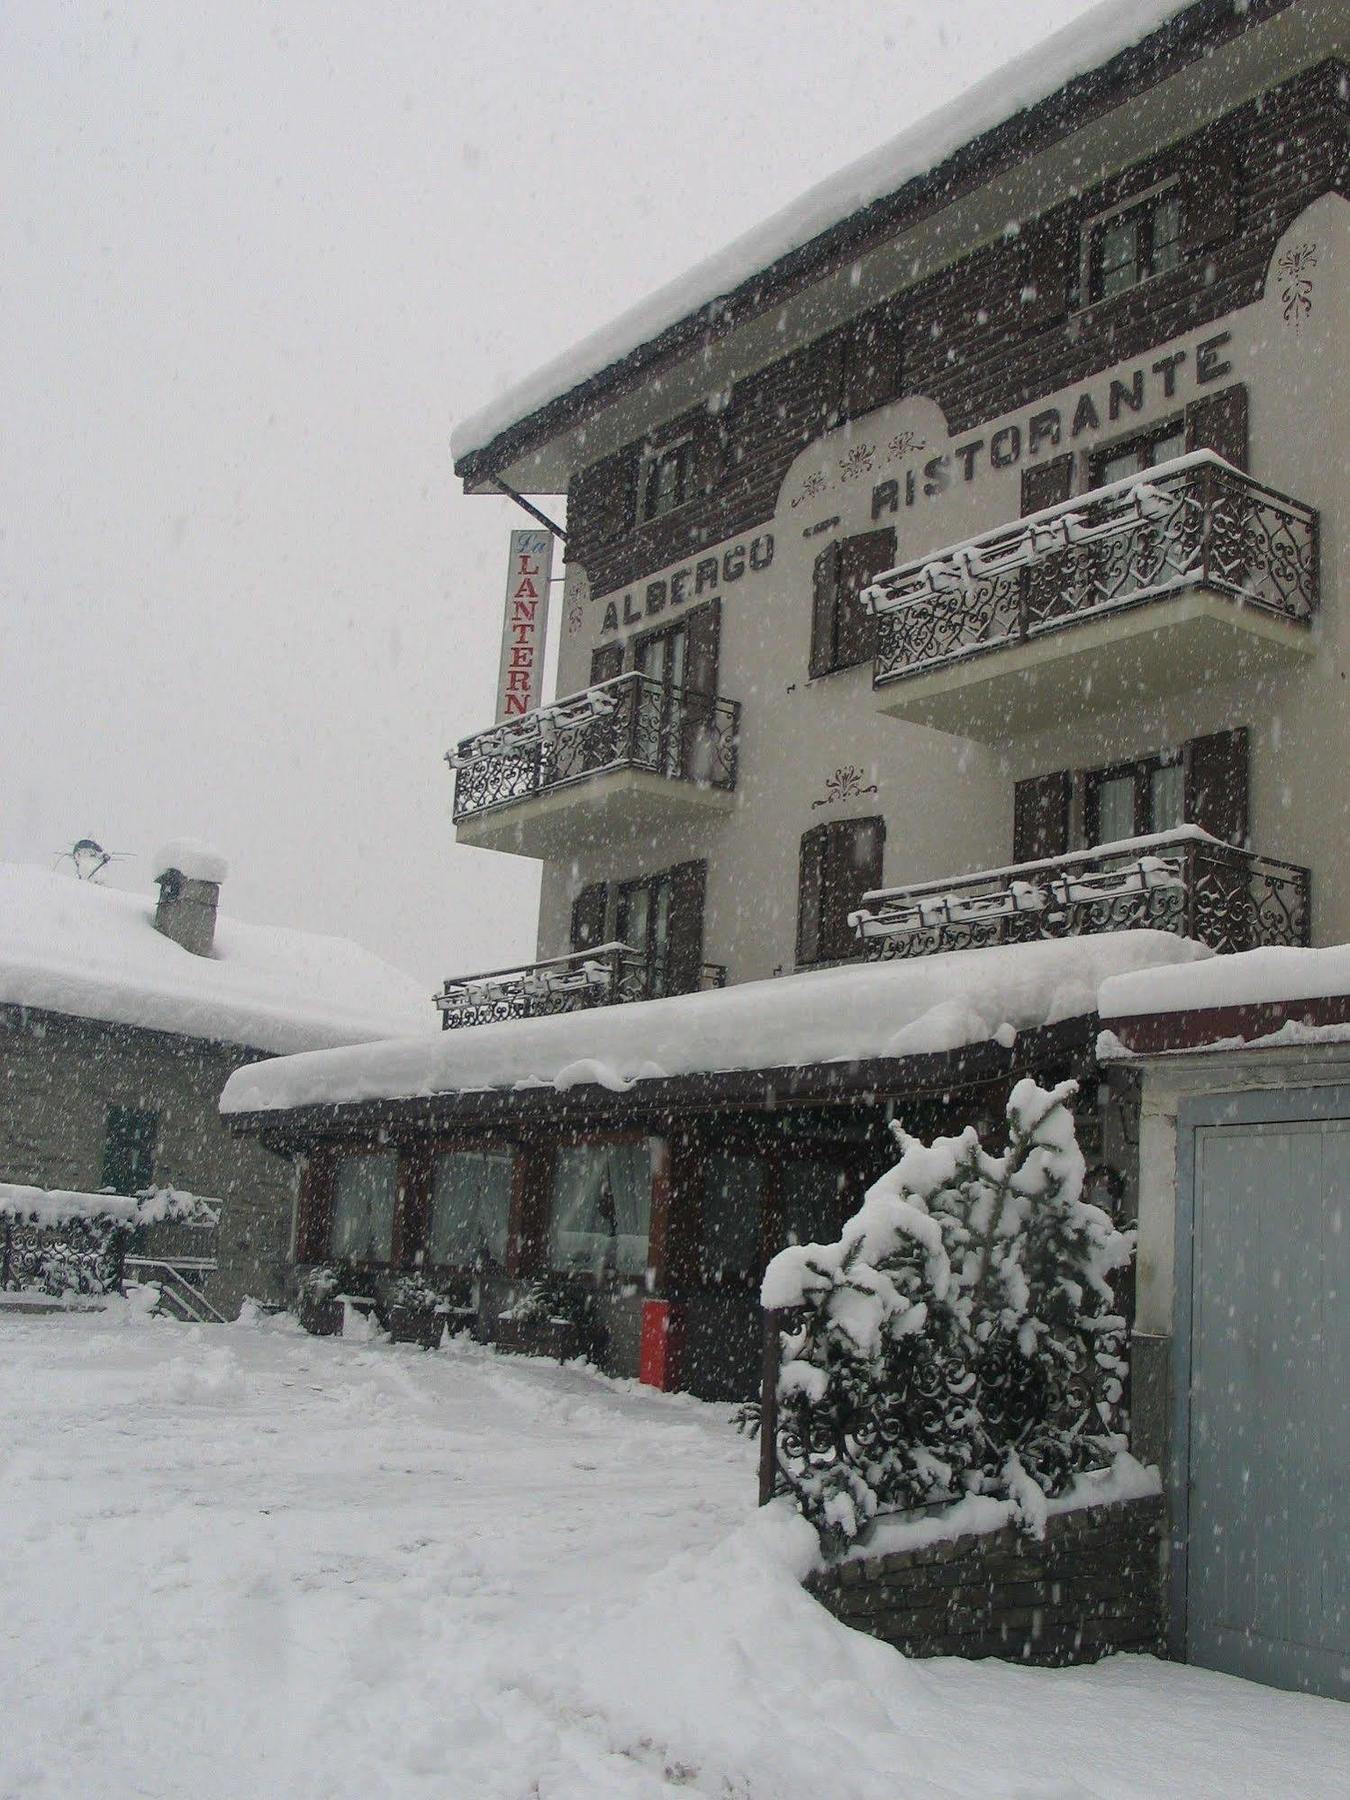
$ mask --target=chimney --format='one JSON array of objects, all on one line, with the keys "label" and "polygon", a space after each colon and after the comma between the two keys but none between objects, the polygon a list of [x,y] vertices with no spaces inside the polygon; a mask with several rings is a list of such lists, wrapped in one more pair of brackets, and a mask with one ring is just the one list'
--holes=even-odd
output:
[{"label": "chimney", "polygon": [[160,888],[155,917],[155,928],[193,955],[212,956],[220,887],[229,869],[224,858],[198,840],[182,839],[166,844],[155,859],[156,879]]}]

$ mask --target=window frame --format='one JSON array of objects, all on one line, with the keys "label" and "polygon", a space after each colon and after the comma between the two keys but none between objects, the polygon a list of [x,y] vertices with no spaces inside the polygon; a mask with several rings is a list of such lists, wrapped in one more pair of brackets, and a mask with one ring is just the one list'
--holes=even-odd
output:
[{"label": "window frame", "polygon": [[[1185,202],[1180,176],[1172,176],[1083,221],[1080,240],[1079,292],[1084,298],[1079,311],[1112,304],[1153,281],[1173,273],[1185,265],[1187,258]],[[1140,228],[1136,256],[1137,275],[1129,283],[1106,295],[1102,290],[1101,246],[1108,228],[1140,214]],[[1175,199],[1177,207],[1176,261],[1163,270],[1157,269],[1153,222],[1163,203]]]},{"label": "window frame", "polygon": [[[698,494],[698,466],[696,437],[692,431],[670,443],[648,449],[643,456],[640,468],[638,518],[642,525],[667,517],[691,502]],[[674,461],[679,471],[678,496],[668,504],[660,507],[653,505],[662,468]]]},{"label": "window frame", "polygon": [[542,1149],[545,1202],[539,1238],[539,1271],[560,1275],[593,1289],[601,1285],[601,1278],[594,1269],[559,1265],[555,1258],[557,1160],[560,1152],[571,1149],[604,1148],[637,1144],[650,1146],[650,1185],[648,1205],[646,1261],[642,1272],[632,1273],[615,1268],[611,1273],[620,1286],[644,1292],[650,1279],[655,1281],[658,1293],[664,1274],[665,1252],[664,1237],[668,1227],[670,1172],[670,1134],[652,1130],[631,1129],[596,1131],[578,1130],[550,1135]]},{"label": "window frame", "polygon": [[1178,410],[1165,419],[1139,430],[1135,430],[1095,447],[1086,454],[1087,492],[1091,492],[1106,484],[1102,472],[1107,464],[1136,446],[1147,447],[1150,455],[1139,472],[1140,479],[1151,468],[1158,465],[1152,453],[1154,446],[1170,437],[1181,436],[1185,453],[1187,422],[1184,410]]},{"label": "window frame", "polygon": [[420,1257],[422,1266],[440,1276],[462,1276],[474,1274],[479,1266],[475,1263],[438,1262],[433,1253],[436,1163],[441,1156],[460,1154],[496,1154],[508,1156],[511,1164],[511,1184],[508,1202],[503,1259],[500,1264],[490,1255],[488,1266],[493,1272],[502,1273],[509,1269],[512,1259],[512,1240],[519,1233],[524,1163],[519,1142],[503,1138],[481,1139],[437,1138],[427,1146],[425,1205],[420,1244],[413,1246],[413,1259]]},{"label": "window frame", "polygon": [[[400,1256],[401,1211],[410,1187],[409,1157],[406,1148],[398,1144],[364,1144],[344,1146],[336,1150],[327,1173],[328,1206],[323,1238],[325,1258],[335,1263],[347,1263],[362,1269],[393,1271],[401,1266],[404,1259]],[[342,1166],[358,1158],[385,1157],[392,1159],[394,1170],[394,1189],[390,1220],[388,1254],[382,1259],[372,1259],[365,1256],[339,1252],[333,1245],[339,1199],[338,1186]]]},{"label": "window frame", "polygon": [[[1082,770],[1084,848],[1097,848],[1101,841],[1098,834],[1100,822],[1100,790],[1107,781],[1131,778],[1134,783],[1134,837],[1153,835],[1159,830],[1169,828],[1155,826],[1150,820],[1153,776],[1164,768],[1179,767],[1185,771],[1185,745],[1180,745],[1116,763]],[[1185,819],[1185,797],[1183,793],[1183,823]]]}]

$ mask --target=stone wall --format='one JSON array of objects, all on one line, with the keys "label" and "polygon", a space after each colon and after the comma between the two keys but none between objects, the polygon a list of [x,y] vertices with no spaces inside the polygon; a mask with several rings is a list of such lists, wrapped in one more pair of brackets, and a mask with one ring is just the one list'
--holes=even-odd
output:
[{"label": "stone wall", "polygon": [[808,1579],[807,1588],[843,1623],[882,1639],[908,1656],[996,1657],[1051,1666],[1090,1662],[1113,1650],[1161,1652],[1163,1639],[1163,1501],[1157,1497],[1083,1509],[1050,1517],[1044,1539],[1031,1538],[1013,1526],[864,1560],[849,1561]]},{"label": "stone wall", "polygon": [[227,1317],[236,1316],[242,1298],[280,1299],[289,1249],[294,1183],[293,1165],[228,1132],[218,1113],[218,1099],[229,1073],[255,1056],[242,1048],[27,1009],[0,1008],[0,1180],[94,1192],[100,1188],[108,1106],[121,1105],[158,1112],[153,1180],[223,1202],[215,1252],[220,1265],[207,1286],[208,1298]]}]

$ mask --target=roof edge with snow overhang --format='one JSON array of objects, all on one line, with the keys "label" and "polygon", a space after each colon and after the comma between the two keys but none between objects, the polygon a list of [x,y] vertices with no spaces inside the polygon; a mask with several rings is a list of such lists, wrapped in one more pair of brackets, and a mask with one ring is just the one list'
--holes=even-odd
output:
[{"label": "roof edge with snow overhang", "polygon": [[824,180],[763,222],[459,423],[450,436],[456,471],[470,488],[490,480],[534,443],[567,427],[610,392],[636,384],[656,364],[674,359],[775,303],[785,289],[856,250],[877,234],[891,232],[982,182],[1012,159],[1025,159],[1070,134],[1088,120],[1159,83],[1241,33],[1294,5],[1296,0],[1108,0],[923,118],[887,144]]},{"label": "roof edge with snow overhang", "polygon": [[991,1045],[1009,1053],[1025,1035],[1096,1018],[1098,990],[1110,975],[1190,963],[1211,954],[1203,947],[1160,931],[1134,931],[953,952],[905,962],[853,964],[670,998],[451,1031],[431,1041],[388,1043],[284,1058],[251,1066],[230,1077],[220,1107],[246,1129],[303,1112],[332,1119],[352,1108],[419,1105],[430,1114],[463,1096],[500,1105],[543,1095],[627,1096],[630,1105],[674,1091],[668,1084],[692,1082],[726,1102],[738,1090],[834,1093],[878,1085],[889,1067],[924,1057],[945,1057]]}]

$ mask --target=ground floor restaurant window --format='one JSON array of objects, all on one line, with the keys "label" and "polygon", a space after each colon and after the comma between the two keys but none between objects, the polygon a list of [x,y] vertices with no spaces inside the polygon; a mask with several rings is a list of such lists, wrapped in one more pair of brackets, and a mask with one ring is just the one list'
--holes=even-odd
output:
[{"label": "ground floor restaurant window", "polygon": [[829,1243],[837,1239],[847,1218],[858,1204],[859,1195],[850,1196],[846,1173],[834,1162],[792,1159],[784,1162],[782,1174],[782,1229],[786,1243]]},{"label": "ground floor restaurant window", "polygon": [[338,1259],[387,1265],[391,1258],[393,1221],[398,1182],[398,1157],[392,1152],[343,1156],[334,1171],[330,1253]]},{"label": "ground floor restaurant window", "polygon": [[584,1144],[560,1147],[555,1155],[552,1218],[552,1259],[554,1268],[582,1272],[613,1271],[623,1275],[642,1276],[647,1266],[653,1159],[653,1145],[648,1139],[636,1142]]},{"label": "ground floor restaurant window", "polygon": [[744,1288],[757,1283],[763,1272],[764,1199],[767,1170],[761,1157],[734,1152],[709,1154],[703,1162],[701,1273],[706,1286]]},{"label": "ground floor restaurant window", "polygon": [[438,1154],[434,1161],[429,1249],[433,1265],[468,1268],[486,1257],[499,1266],[505,1263],[513,1181],[513,1154],[507,1149],[463,1149]]}]

